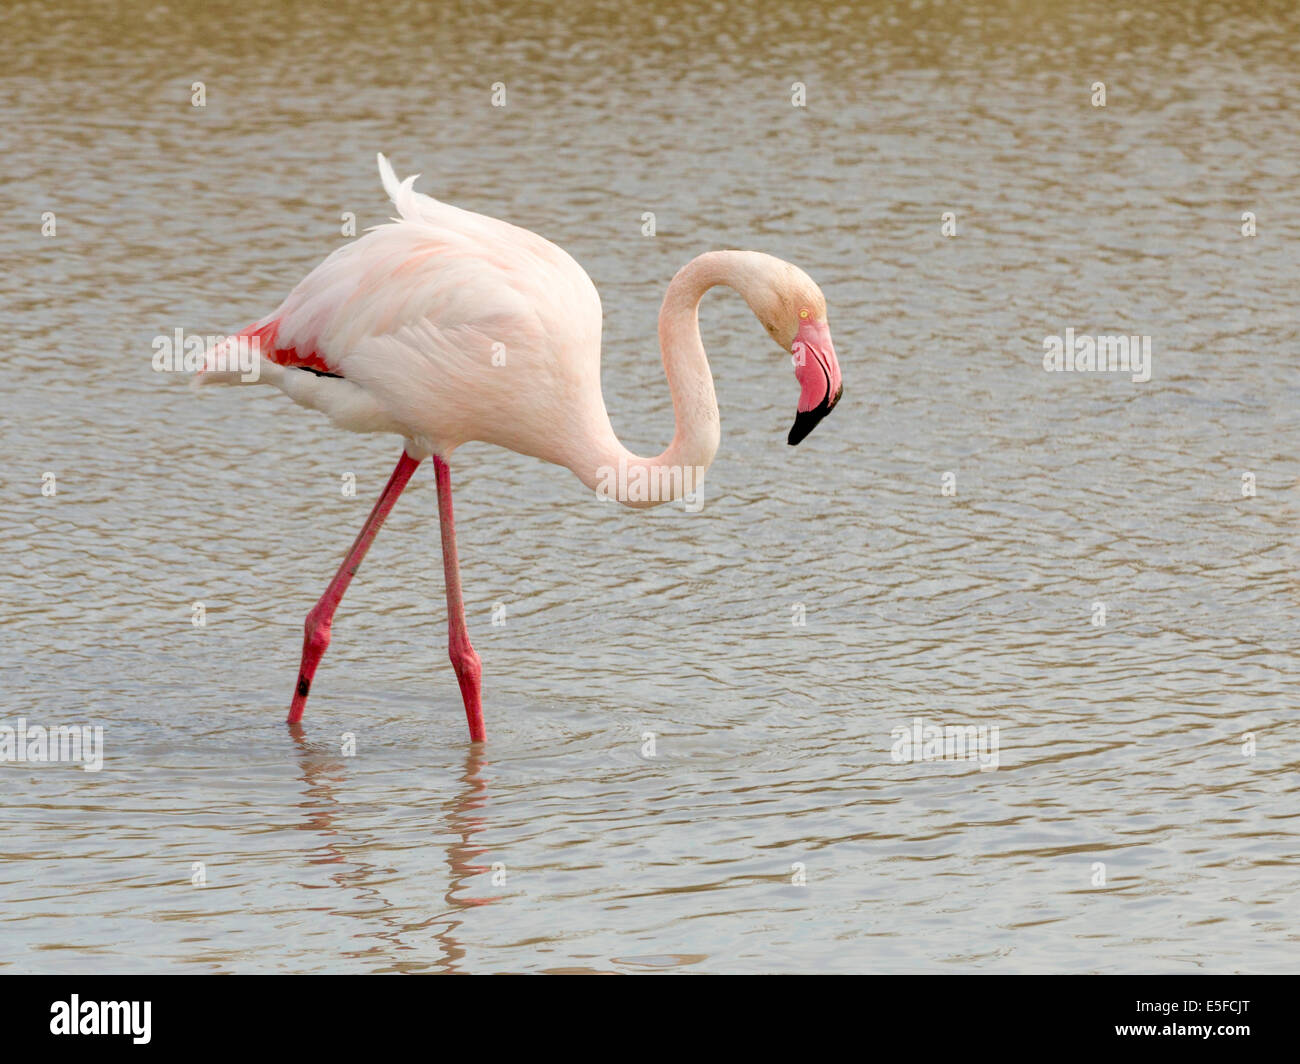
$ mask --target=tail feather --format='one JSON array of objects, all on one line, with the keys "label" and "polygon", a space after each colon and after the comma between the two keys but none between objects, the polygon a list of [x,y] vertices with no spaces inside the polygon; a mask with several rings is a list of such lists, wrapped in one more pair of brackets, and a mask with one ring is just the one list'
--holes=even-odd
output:
[{"label": "tail feather", "polygon": [[387,194],[397,208],[402,219],[410,219],[418,216],[421,194],[414,192],[413,185],[420,175],[416,174],[399,181],[391,165],[383,153],[378,153],[377,158],[382,183]]},{"label": "tail feather", "polygon": [[[188,384],[192,390],[214,384],[237,384],[268,383],[278,386],[285,369],[273,361],[260,346],[265,327],[257,324],[210,344],[204,354],[204,368],[196,373]],[[241,339],[246,341],[253,339],[257,341],[251,348],[245,347],[242,352],[238,343]],[[248,354],[251,349],[251,362],[246,369],[242,367],[250,361],[240,356]]]}]

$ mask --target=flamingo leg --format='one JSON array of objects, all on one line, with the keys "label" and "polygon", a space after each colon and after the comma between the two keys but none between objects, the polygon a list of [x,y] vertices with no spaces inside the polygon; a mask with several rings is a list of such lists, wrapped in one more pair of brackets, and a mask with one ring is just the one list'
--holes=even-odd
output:
[{"label": "flamingo leg", "polygon": [[481,661],[470,642],[466,625],[455,536],[449,466],[435,454],[434,463],[437,486],[447,601],[449,638],[449,655],[459,681],[472,741],[479,742],[485,739],[481,700]]},{"label": "flamingo leg", "polygon": [[394,471],[338,571],[318,603],[306,617],[305,638],[299,675],[287,722],[294,725],[301,720],[312,681],[319,662],[329,644],[333,616],[342,597],[379,530],[421,460],[409,456],[404,450]]}]

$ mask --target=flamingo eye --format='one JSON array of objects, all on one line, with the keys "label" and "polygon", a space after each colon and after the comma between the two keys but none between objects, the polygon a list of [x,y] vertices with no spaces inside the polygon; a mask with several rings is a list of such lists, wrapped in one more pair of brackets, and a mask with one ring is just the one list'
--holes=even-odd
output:
[{"label": "flamingo eye", "polygon": [[809,311],[806,309],[801,309],[798,316],[802,319],[807,319],[809,316]]}]

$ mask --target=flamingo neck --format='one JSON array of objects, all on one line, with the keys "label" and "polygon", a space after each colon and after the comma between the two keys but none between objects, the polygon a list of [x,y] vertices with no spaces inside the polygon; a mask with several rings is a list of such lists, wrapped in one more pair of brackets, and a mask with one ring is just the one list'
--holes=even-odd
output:
[{"label": "flamingo neck", "polygon": [[685,498],[689,510],[702,503],[703,476],[715,457],[720,439],[720,421],[713,380],[699,331],[698,308],[703,294],[716,285],[727,285],[745,296],[752,285],[753,265],[745,252],[721,251],[701,254],[681,269],[670,283],[661,308],[658,327],[662,359],[674,407],[675,433],[667,449],[653,459],[636,456],[619,442],[610,427],[608,435],[573,469],[583,482],[598,493],[637,509]]}]

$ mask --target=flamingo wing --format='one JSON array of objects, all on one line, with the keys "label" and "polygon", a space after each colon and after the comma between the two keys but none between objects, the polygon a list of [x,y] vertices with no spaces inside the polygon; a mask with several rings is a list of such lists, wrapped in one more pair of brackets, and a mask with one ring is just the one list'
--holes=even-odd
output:
[{"label": "flamingo wing", "polygon": [[[585,271],[561,248],[525,229],[440,202],[413,190],[414,176],[400,182],[382,154],[378,169],[399,216],[335,251],[301,281],[274,312],[238,334],[257,338],[261,359],[283,370],[307,370],[310,374],[265,374],[300,404],[322,410],[344,428],[429,437],[444,450],[471,438],[482,438],[483,419],[502,421],[500,388],[510,379],[516,392],[525,383],[537,406],[538,392],[572,393],[574,381],[599,387],[600,298]],[[488,373],[496,351],[508,351],[513,373]],[[368,403],[353,391],[312,377],[337,377],[367,391]],[[590,352],[590,369],[581,367],[583,352]],[[429,426],[429,415],[437,409],[437,425]]]}]

